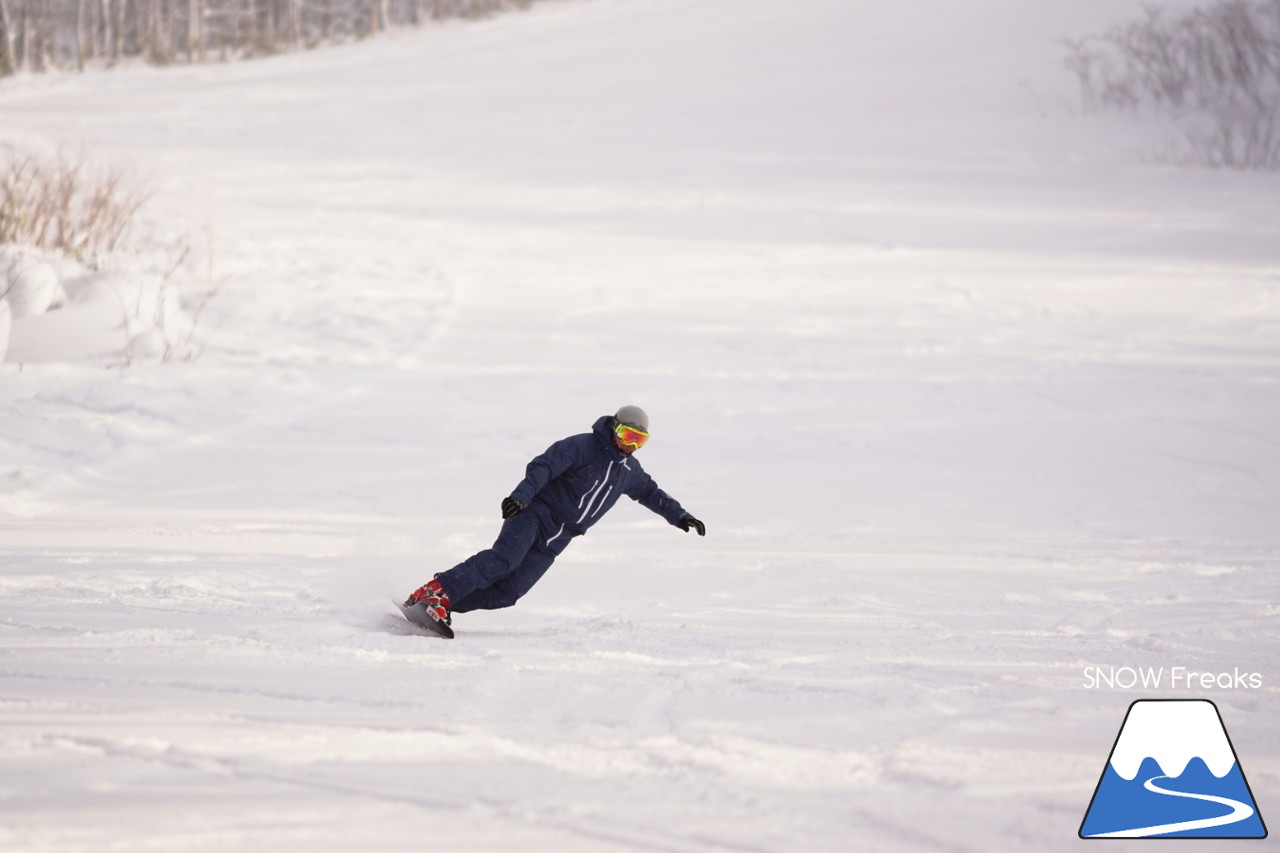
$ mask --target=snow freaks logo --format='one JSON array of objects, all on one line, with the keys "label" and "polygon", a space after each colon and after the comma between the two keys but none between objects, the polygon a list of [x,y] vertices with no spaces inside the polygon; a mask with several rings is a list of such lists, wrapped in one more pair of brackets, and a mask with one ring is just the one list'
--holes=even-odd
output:
[{"label": "snow freaks logo", "polygon": [[1236,690],[1261,689],[1263,685],[1262,674],[1255,672],[1244,672],[1237,667],[1231,672],[1204,672],[1194,671],[1184,666],[1163,667],[1101,666],[1086,666],[1083,671],[1083,686],[1087,689],[1122,689],[1129,690],[1139,687],[1150,690],[1163,689],[1167,684],[1170,689]]},{"label": "snow freaks logo", "polygon": [[1264,838],[1268,835],[1215,703],[1207,700],[1139,700],[1131,703],[1078,834],[1082,838]]}]

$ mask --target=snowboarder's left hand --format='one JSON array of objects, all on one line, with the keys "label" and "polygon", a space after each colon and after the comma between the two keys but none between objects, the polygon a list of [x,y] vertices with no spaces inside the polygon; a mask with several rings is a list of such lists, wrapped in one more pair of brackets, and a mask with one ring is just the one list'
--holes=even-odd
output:
[{"label": "snowboarder's left hand", "polygon": [[507,497],[501,502],[502,519],[508,519],[520,513],[525,509],[525,505],[520,501],[512,497]]},{"label": "snowboarder's left hand", "polygon": [[687,514],[678,522],[677,526],[685,532],[690,532],[691,528],[696,529],[699,536],[705,536],[705,524],[691,515]]}]

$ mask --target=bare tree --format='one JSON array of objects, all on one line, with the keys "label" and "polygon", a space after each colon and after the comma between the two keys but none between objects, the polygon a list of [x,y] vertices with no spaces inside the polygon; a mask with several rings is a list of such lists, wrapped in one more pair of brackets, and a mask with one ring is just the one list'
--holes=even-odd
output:
[{"label": "bare tree", "polygon": [[1117,27],[1102,35],[1068,42],[1066,64],[1079,81],[1085,110],[1117,108],[1172,118],[1185,138],[1186,152],[1181,158],[1208,165],[1236,168],[1280,169],[1280,0],[1222,0],[1175,18],[1149,8],[1143,18]]},{"label": "bare tree", "polygon": [[198,56],[203,59],[200,24],[201,14],[200,0],[188,0],[187,7],[187,24],[186,49],[188,62],[194,62]]},{"label": "bare tree", "polygon": [[0,75],[11,73],[16,70],[15,49],[15,35],[13,19],[9,10],[8,0],[0,0],[0,35],[4,36],[0,42]]}]

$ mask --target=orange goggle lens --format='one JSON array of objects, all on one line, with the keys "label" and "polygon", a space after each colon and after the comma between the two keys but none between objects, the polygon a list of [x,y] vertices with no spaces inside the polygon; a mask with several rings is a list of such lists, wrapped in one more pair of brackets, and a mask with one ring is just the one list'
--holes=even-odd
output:
[{"label": "orange goggle lens", "polygon": [[643,446],[649,437],[648,433],[630,426],[623,424],[619,424],[615,429],[615,434],[620,444],[627,446],[631,446],[638,449]]}]

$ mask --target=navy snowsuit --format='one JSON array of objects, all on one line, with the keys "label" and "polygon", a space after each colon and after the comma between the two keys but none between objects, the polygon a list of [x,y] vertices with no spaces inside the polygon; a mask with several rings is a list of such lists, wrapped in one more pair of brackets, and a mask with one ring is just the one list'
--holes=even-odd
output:
[{"label": "navy snowsuit", "polygon": [[492,548],[480,552],[437,577],[450,601],[452,612],[509,607],[533,587],[575,536],[582,535],[625,494],[676,526],[686,514],[681,505],[662,490],[633,457],[618,449],[612,437],[614,417],[604,415],[595,422],[592,432],[572,436],[556,442],[528,464],[525,478],[510,495],[527,508],[506,520]]}]

